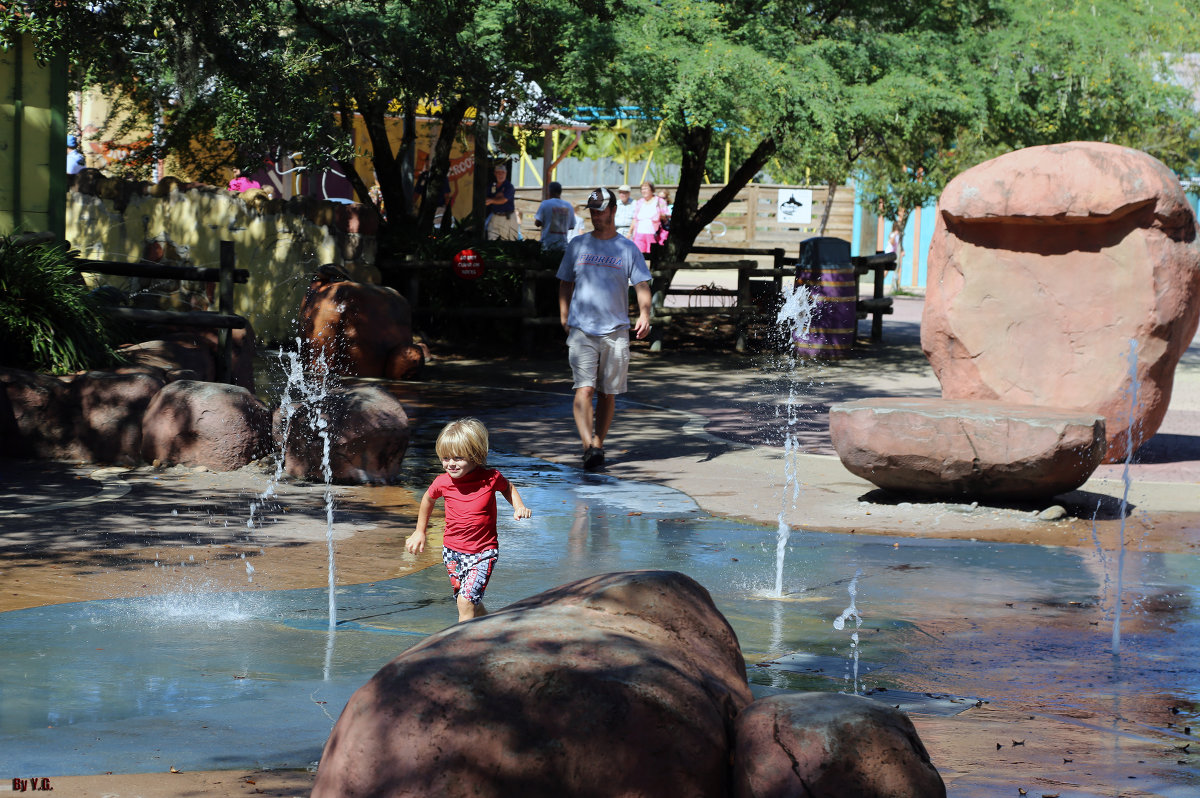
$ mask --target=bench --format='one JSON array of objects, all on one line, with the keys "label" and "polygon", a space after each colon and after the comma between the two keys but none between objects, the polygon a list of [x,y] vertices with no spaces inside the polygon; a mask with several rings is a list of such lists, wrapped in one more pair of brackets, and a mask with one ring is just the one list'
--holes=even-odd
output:
[{"label": "bench", "polygon": [[869,314],[872,318],[870,338],[874,341],[882,340],[882,316],[893,314],[893,298],[884,296],[885,275],[889,271],[893,271],[898,267],[896,253],[877,253],[873,255],[852,257],[851,261],[857,276],[874,273],[872,297],[858,299],[856,303],[857,319],[865,319]]}]

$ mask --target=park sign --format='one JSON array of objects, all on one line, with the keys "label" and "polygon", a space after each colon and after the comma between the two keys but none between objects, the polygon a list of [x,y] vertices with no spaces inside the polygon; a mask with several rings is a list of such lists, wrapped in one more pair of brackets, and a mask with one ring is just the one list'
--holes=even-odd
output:
[{"label": "park sign", "polygon": [[777,220],[781,225],[796,226],[812,224],[812,189],[801,189],[787,188],[778,190]]},{"label": "park sign", "polygon": [[471,249],[465,249],[456,254],[454,258],[454,269],[459,278],[466,280],[473,280],[482,276],[485,270],[484,258]]}]

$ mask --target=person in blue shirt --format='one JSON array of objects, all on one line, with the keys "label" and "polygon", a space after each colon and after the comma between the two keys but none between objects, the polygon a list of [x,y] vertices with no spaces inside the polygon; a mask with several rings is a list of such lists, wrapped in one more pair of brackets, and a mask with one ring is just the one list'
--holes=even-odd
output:
[{"label": "person in blue shirt", "polygon": [[547,188],[548,198],[542,201],[537,210],[534,222],[535,226],[541,229],[541,245],[543,250],[562,250],[566,248],[568,233],[577,225],[573,206],[562,198],[562,185],[556,181],[551,181]]},{"label": "person in blue shirt", "polygon": [[68,134],[66,142],[67,150],[66,170],[67,174],[77,174],[87,167],[85,157],[82,153],[78,151],[78,138],[73,134]]},{"label": "person in blue shirt", "polygon": [[494,168],[494,180],[489,184],[485,201],[485,205],[490,215],[487,226],[489,240],[518,240],[520,236],[518,219],[515,208],[515,189],[507,176],[508,171],[505,164],[497,164]]},{"label": "person in blue shirt", "polygon": [[583,447],[583,467],[588,470],[600,469],[605,463],[604,442],[613,421],[616,395],[626,392],[629,361],[629,285],[634,287],[639,315],[632,328],[638,340],[650,333],[651,295],[649,284],[651,277],[642,254],[631,240],[617,234],[615,220],[617,197],[610,188],[598,188],[590,193],[586,204],[593,227],[592,232],[575,237],[568,245],[558,268],[560,320],[566,332],[574,384],[573,416]]}]

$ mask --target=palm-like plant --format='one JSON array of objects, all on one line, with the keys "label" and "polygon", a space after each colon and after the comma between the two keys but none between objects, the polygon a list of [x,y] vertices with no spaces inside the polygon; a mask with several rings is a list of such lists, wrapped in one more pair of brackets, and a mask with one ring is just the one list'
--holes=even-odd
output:
[{"label": "palm-like plant", "polygon": [[0,240],[0,339],[6,343],[0,350],[0,365],[59,374],[106,366],[114,361],[112,327],[72,265],[73,254],[63,246],[26,243],[13,236],[2,236]]}]

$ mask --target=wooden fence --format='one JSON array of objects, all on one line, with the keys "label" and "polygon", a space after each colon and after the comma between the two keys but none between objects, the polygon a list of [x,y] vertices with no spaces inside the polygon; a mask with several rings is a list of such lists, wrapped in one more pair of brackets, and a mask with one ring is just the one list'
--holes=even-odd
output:
[{"label": "wooden fence", "polygon": [[[696,241],[697,245],[712,245],[741,248],[770,248],[781,247],[790,252],[797,252],[800,241],[818,235],[853,240],[854,190],[852,186],[839,186],[835,191],[827,225],[823,233],[819,230],[828,200],[829,191],[827,186],[807,187],[803,186],[751,184],[745,187]],[[780,191],[804,190],[812,192],[811,223],[788,226],[779,223],[778,204]],[[541,199],[541,187],[516,189],[517,207],[521,214],[521,230],[526,239],[540,239],[540,231],[534,224],[534,216]],[[585,202],[591,187],[564,188],[563,198],[577,207]],[[701,188],[699,199],[701,205],[723,188],[723,184],[707,184]],[[673,198],[678,186],[655,186],[664,189]],[[639,196],[635,187],[633,194],[635,200]]]},{"label": "wooden fence", "polygon": [[205,282],[217,285],[218,312],[201,311],[179,312],[117,306],[104,308],[105,312],[117,318],[131,323],[173,326],[186,326],[218,329],[217,378],[219,382],[232,383],[232,345],[230,339],[230,329],[244,329],[248,323],[244,317],[232,314],[234,283],[248,283],[249,270],[234,268],[234,249],[231,241],[220,241],[220,268],[210,268],[142,262],[135,263],[77,259],[74,264],[78,272],[152,279]]}]

